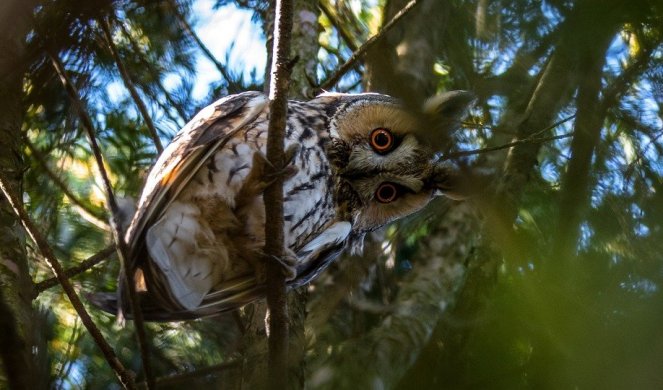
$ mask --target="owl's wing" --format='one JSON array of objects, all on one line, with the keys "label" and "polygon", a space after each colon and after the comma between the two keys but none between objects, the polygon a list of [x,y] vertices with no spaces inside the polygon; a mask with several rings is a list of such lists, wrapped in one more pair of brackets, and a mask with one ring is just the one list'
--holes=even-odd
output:
[{"label": "owl's wing", "polygon": [[[155,280],[149,269],[155,265],[147,263],[146,245],[150,239],[148,232],[160,219],[167,208],[177,197],[209,157],[231,139],[234,134],[256,119],[268,106],[268,99],[260,92],[246,92],[236,95],[229,96],[214,103],[199,112],[174,138],[161,155],[150,172],[136,211],[125,237],[129,250],[127,261],[128,275],[134,275],[138,268],[142,268],[144,277],[152,282]],[[148,292],[158,297],[157,301],[168,302],[173,298],[162,284],[154,282],[149,286],[153,291]],[[128,298],[122,271],[118,288],[118,295],[123,310],[127,309]],[[165,259],[155,259],[159,263]]]},{"label": "owl's wing", "polygon": [[235,133],[254,120],[269,105],[265,95],[259,92],[245,92],[226,97],[217,101],[199,112],[185,127],[180,130],[158,159],[151,171],[145,185],[134,216],[126,234],[126,240],[131,249],[138,247],[138,241],[141,240],[146,228],[156,221],[169,203],[173,201],[195,174],[209,156],[224,145]]},{"label": "owl's wing", "polygon": [[[214,290],[208,293],[197,308],[193,310],[167,310],[153,300],[148,292],[140,293],[146,295],[140,301],[144,319],[148,321],[179,321],[200,318],[239,308],[260,298],[265,296],[265,285],[257,282],[255,275],[251,274],[225,281],[216,286]],[[351,230],[351,223],[343,221],[333,224],[319,235],[304,246],[297,254],[300,259],[296,278],[288,282],[288,289],[296,288],[307,283],[314,278],[328,266],[340,253],[344,248]],[[88,299],[97,306],[111,313],[115,313],[117,309],[117,294],[98,293],[88,296]],[[127,317],[131,319],[131,313],[126,312]]]}]

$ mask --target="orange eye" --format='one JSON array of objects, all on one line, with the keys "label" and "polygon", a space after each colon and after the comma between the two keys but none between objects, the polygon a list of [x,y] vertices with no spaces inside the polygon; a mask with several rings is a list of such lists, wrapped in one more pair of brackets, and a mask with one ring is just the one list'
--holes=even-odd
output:
[{"label": "orange eye", "polygon": [[388,130],[383,128],[377,128],[372,131],[370,135],[370,142],[371,146],[376,152],[381,153],[385,153],[391,150],[394,145],[394,137],[392,133]]},{"label": "orange eye", "polygon": [[398,188],[394,184],[390,183],[382,183],[378,188],[375,193],[375,198],[381,203],[388,203],[392,202],[396,200],[399,194]]}]

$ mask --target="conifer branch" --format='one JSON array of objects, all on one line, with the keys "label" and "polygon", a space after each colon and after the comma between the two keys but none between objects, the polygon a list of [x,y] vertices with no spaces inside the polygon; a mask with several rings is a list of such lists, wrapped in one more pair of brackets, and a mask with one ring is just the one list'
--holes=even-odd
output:
[{"label": "conifer branch", "polygon": [[104,40],[107,45],[119,71],[125,86],[129,92],[145,123],[152,139],[159,154],[163,153],[163,146],[158,135],[157,131],[145,104],[138,93],[130,76],[120,56],[116,46],[113,41],[110,24],[105,17],[99,17],[98,22],[102,32]]},{"label": "conifer branch", "polygon": [[0,187],[10,205],[20,220],[30,238],[34,241],[49,267],[55,275],[58,281],[62,286],[65,293],[84,325],[103,354],[106,360],[114,371],[124,387],[128,389],[135,389],[133,376],[122,364],[119,360],[112,347],[105,339],[85,308],[77,293],[68,279],[62,267],[44,236],[39,232],[34,223],[29,217],[18,198],[13,189],[8,186],[9,182],[5,176],[5,174],[0,172]]},{"label": "conifer branch", "polygon": [[[90,269],[109,258],[117,250],[115,245],[110,245],[75,266],[64,271],[64,275],[68,278],[71,278]],[[56,276],[42,281],[35,284],[35,297],[39,295],[42,292],[58,284],[58,280]]]},{"label": "conifer branch", "polygon": [[[128,252],[120,219],[120,212],[109,177],[106,171],[101,151],[96,139],[94,125],[84,105],[76,88],[69,78],[61,61],[57,55],[49,51],[47,51],[56,72],[59,76],[64,87],[81,120],[84,130],[86,131],[107,198],[107,203],[112,219],[111,227],[115,242],[117,246],[119,259],[124,272],[128,272],[126,258]],[[132,313],[143,364],[143,368],[149,389],[154,388],[154,376],[151,369],[147,337],[145,331],[143,318],[132,275],[125,275],[126,287],[129,293],[129,307]]]},{"label": "conifer branch", "polygon": [[33,156],[50,179],[62,192],[65,196],[79,211],[82,217],[94,225],[106,231],[111,230],[103,215],[86,203],[81,200],[73,193],[59,176],[49,167],[45,157],[27,138],[23,140]]},{"label": "conifer branch", "polygon": [[370,38],[356,50],[352,54],[348,60],[344,64],[340,66],[336,72],[325,81],[321,83],[317,89],[321,91],[327,90],[334,86],[349,70],[353,68],[356,64],[366,53],[373,46],[381,39],[400,21],[417,6],[419,0],[412,0],[402,9],[376,34]]}]

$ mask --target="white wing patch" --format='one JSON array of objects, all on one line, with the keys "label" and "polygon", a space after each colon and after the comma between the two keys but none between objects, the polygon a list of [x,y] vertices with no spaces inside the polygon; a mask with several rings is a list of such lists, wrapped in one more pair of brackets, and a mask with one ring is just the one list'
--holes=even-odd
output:
[{"label": "white wing patch", "polygon": [[173,295],[185,309],[192,310],[199,306],[205,296],[215,284],[219,282],[224,268],[228,263],[228,252],[222,245],[214,245],[215,237],[213,232],[200,216],[201,212],[197,206],[191,204],[174,201],[168,208],[162,218],[149,229],[146,235],[147,248],[151,258],[167,278]]},{"label": "white wing patch", "polygon": [[352,227],[351,223],[346,221],[340,221],[333,224],[305,245],[299,252],[300,256],[304,256],[308,258],[314,257],[318,253],[323,251],[344,241],[348,236]]}]

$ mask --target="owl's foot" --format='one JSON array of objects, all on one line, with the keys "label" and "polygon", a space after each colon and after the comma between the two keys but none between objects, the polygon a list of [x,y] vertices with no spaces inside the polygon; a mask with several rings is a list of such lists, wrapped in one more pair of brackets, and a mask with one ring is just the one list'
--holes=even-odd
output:
[{"label": "owl's foot", "polygon": [[[285,161],[282,169],[277,171],[267,159],[265,155],[259,152],[254,154],[254,164],[256,161],[256,157],[260,159],[261,168],[263,169],[265,181],[269,185],[278,178],[282,178],[284,181],[288,179],[298,172],[298,168],[292,164],[295,157],[302,147],[298,144],[291,144],[284,152]],[[265,173],[265,167],[270,167],[270,173]]]},{"label": "owl's foot", "polygon": [[286,163],[284,168],[279,171],[274,172],[274,168],[263,153],[259,152],[255,152],[253,156],[252,167],[235,199],[237,205],[241,207],[241,205],[254,197],[262,194],[267,187],[280,177],[285,181],[297,173],[298,168],[291,164],[300,149],[300,145],[296,144],[291,144],[285,151]]},{"label": "owl's foot", "polygon": [[[297,275],[296,266],[298,262],[298,258],[294,252],[288,248],[284,248],[286,253],[283,257],[277,257],[271,256],[267,258],[267,261],[274,261],[278,263],[282,266],[282,270],[285,276],[285,280],[288,281],[293,280]],[[265,284],[267,279],[266,266],[266,262],[260,261],[253,264],[254,270],[258,284]],[[265,257],[261,258],[265,260]]]}]

